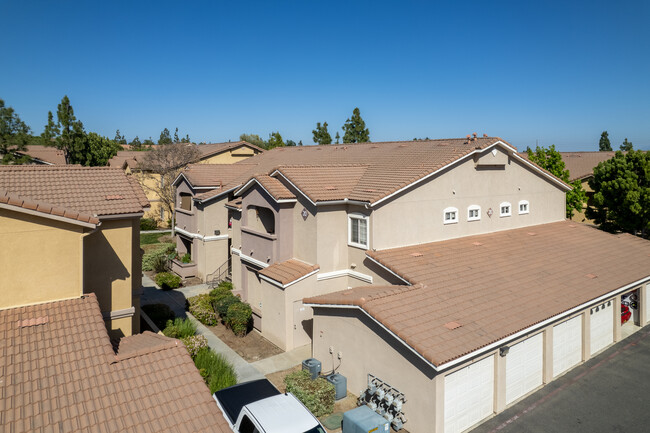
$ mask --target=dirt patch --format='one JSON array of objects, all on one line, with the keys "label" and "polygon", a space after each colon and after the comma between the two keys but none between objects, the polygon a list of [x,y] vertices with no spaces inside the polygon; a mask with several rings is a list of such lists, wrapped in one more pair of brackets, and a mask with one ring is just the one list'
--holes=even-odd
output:
[{"label": "dirt patch", "polygon": [[283,351],[279,348],[261,336],[258,332],[254,330],[250,332],[244,337],[236,337],[231,330],[226,328],[222,323],[218,325],[208,327],[215,335],[232,349],[249,362],[253,362],[283,353]]},{"label": "dirt patch", "polygon": [[284,378],[289,374],[299,370],[302,368],[301,365],[298,365],[289,369],[273,373],[266,375],[266,378],[273,383],[278,390],[283,393],[286,391],[286,386],[284,382]]},{"label": "dirt patch", "polygon": [[175,241],[170,234],[165,234],[167,235],[162,235],[162,236],[158,238],[158,242],[161,243],[175,243]]}]

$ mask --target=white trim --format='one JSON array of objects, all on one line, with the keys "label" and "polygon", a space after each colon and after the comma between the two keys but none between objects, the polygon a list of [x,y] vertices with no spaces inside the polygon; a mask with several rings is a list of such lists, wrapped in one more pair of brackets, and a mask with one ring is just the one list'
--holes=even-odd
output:
[{"label": "white trim", "polygon": [[[348,221],[348,246],[350,246],[367,250],[369,247],[370,222],[368,216],[358,213],[347,213]],[[358,243],[352,241],[352,221],[353,219],[366,221],[366,244]],[[361,232],[361,228],[359,231],[359,238],[361,238],[360,234]]]},{"label": "white trim", "polygon": [[227,239],[229,238],[229,234],[221,235],[212,235],[206,236],[199,234],[190,232],[175,226],[175,231],[186,236],[194,239],[198,239],[205,242]]},{"label": "white trim", "polygon": [[232,191],[238,188],[237,186],[230,189],[222,191],[219,191],[216,195],[203,199],[199,199],[196,197],[192,198],[196,201],[202,204],[212,200]]},{"label": "white trim", "polygon": [[262,189],[264,191],[277,203],[292,203],[297,202],[297,199],[276,199],[259,181],[255,178],[251,178],[247,183],[242,186],[236,191],[235,190],[234,195],[239,195],[246,190],[250,188],[250,184],[253,182],[257,183]]},{"label": "white trim", "polygon": [[231,210],[237,211],[241,213],[243,209],[234,207],[235,206],[229,206],[226,204],[225,203],[224,207]]},{"label": "white trim", "polygon": [[241,255],[241,251],[240,250],[233,247],[231,247],[231,253],[239,256]]},{"label": "white trim", "polygon": [[285,289],[290,286],[307,278],[312,275],[313,275],[318,272],[321,269],[317,269],[297,279],[286,284],[281,284],[281,283],[266,276],[261,274],[258,274],[260,278],[274,285],[283,289]]},{"label": "white trim", "polygon": [[[102,215],[98,215],[97,218],[101,220],[113,220],[118,219],[131,218],[142,217],[144,214],[144,212],[139,212],[135,213],[115,214]],[[148,207],[143,207],[146,208],[150,208],[150,206],[146,206]]]},{"label": "white trim", "polygon": [[235,250],[233,247],[233,252],[238,251],[238,255],[237,253],[235,254],[240,256],[240,260],[247,262],[262,268],[265,268],[269,266],[269,264],[260,261],[244,254],[239,250]]},{"label": "white trim", "polygon": [[274,177],[275,174],[279,174],[284,179],[295,189],[301,193],[312,205],[316,206],[316,203],[314,202],[301,190],[292,182],[281,172],[277,169],[270,174],[271,177]]},{"label": "white trim", "polygon": [[373,262],[390,273],[391,274],[399,279],[408,285],[412,285],[411,283],[384,265],[378,261],[371,257],[366,253],[366,257]]},{"label": "white trim", "polygon": [[[467,211],[467,221],[479,221],[481,218],[481,206],[477,205],[469,205]],[[470,214],[471,210],[472,212],[473,210],[477,210],[478,212],[478,216],[473,218]]]},{"label": "white trim", "polygon": [[[499,208],[500,214],[499,212],[499,217],[508,217],[512,216],[512,206],[510,202],[502,202],[501,204],[500,202]],[[507,207],[506,206],[508,207],[508,212],[506,213],[503,212],[503,207]]]},{"label": "white trim", "polygon": [[356,271],[347,269],[333,271],[332,272],[322,273],[317,276],[317,281],[319,281],[341,277],[345,276],[350,277],[372,284],[373,282],[373,277]]},{"label": "white trim", "polygon": [[[6,204],[0,203],[0,209],[6,209],[12,211],[45,218],[63,222],[81,226],[94,229],[98,226],[92,223],[88,223],[74,219],[55,215],[37,211],[28,209],[22,207]],[[101,225],[101,221],[100,223],[98,225]]]},{"label": "white trim", "polygon": [[[520,200],[518,203],[518,214],[522,215],[523,214],[529,214],[530,210],[530,206],[528,201],[526,200]],[[525,204],[526,208],[523,212],[521,209],[521,206]]]},{"label": "white trim", "polygon": [[103,320],[114,320],[131,317],[135,314],[135,307],[130,307],[130,308],[118,310],[114,310],[109,312],[102,312]]},{"label": "white trim", "polygon": [[[457,208],[453,207],[448,207],[443,210],[443,224],[454,224],[459,222],[459,212]],[[446,218],[448,213],[451,214],[453,213],[453,218],[448,220]]]}]

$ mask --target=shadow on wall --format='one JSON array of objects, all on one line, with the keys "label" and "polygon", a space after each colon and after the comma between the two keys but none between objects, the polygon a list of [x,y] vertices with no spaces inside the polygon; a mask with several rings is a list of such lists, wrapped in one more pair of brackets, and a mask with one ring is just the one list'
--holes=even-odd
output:
[{"label": "shadow on wall", "polygon": [[[84,241],[84,293],[94,292],[97,296],[101,311],[108,312],[131,307],[132,295],[131,286],[116,289],[125,293],[115,293],[114,281],[126,280],[131,276],[128,270],[101,230],[88,236]],[[124,305],[114,305],[115,299],[125,299]]]}]

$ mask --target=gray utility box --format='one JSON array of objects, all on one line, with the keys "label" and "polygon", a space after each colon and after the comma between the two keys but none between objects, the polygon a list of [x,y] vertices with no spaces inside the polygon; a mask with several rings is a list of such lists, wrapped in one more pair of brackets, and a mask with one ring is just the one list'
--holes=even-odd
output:
[{"label": "gray utility box", "polygon": [[385,418],[378,414],[368,407],[364,405],[343,413],[342,426],[342,433],[367,433],[372,431],[378,433],[388,433],[390,430],[390,424]]},{"label": "gray utility box", "polygon": [[326,376],[326,380],[333,384],[335,387],[335,400],[339,400],[346,397],[347,393],[347,381],[346,377],[337,373]]},{"label": "gray utility box", "polygon": [[319,375],[321,371],[321,362],[314,358],[311,358],[303,360],[302,365],[302,370],[305,370],[309,372],[312,380],[316,379]]}]

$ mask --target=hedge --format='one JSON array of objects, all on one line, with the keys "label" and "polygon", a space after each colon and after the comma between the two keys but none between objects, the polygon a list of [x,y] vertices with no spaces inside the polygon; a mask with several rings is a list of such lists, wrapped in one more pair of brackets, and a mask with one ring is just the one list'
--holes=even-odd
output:
[{"label": "hedge", "polygon": [[177,317],[174,321],[170,320],[167,321],[165,329],[162,331],[165,336],[173,338],[177,338],[181,339],[189,337],[194,336],[196,332],[196,325],[187,318],[183,319]]},{"label": "hedge", "polygon": [[218,322],[218,317],[212,305],[210,295],[208,294],[202,294],[195,296],[188,299],[190,313],[196,317],[196,319],[205,325],[210,326],[216,325]]},{"label": "hedge", "polygon": [[208,348],[204,348],[199,351],[194,359],[195,364],[201,375],[204,379],[209,388],[211,393],[213,393],[219,390],[237,384],[237,377],[234,368],[221,354],[218,354]]},{"label": "hedge", "polygon": [[226,322],[227,324],[232,330],[235,335],[242,337],[246,335],[248,331],[252,316],[252,310],[249,304],[242,302],[237,302],[230,305],[227,311]]},{"label": "hedge", "polygon": [[335,394],[335,386],[323,378],[318,378],[312,381],[310,374],[304,370],[299,370],[286,376],[284,380],[287,392],[290,392],[298,398],[310,411],[314,416],[319,417],[331,414],[334,410]]},{"label": "hedge", "polygon": [[159,272],[155,277],[155,282],[160,288],[164,290],[175,289],[179,287],[181,283],[181,278],[177,275],[167,272]]}]

